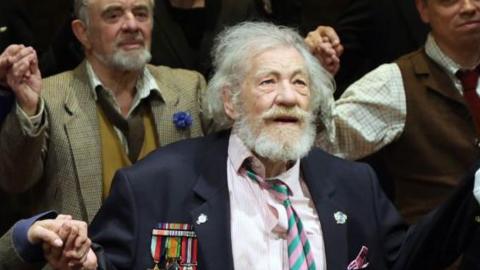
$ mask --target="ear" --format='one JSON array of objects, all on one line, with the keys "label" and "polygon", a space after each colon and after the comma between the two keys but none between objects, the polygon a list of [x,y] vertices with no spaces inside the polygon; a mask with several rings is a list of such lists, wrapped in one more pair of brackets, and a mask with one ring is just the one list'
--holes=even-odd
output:
[{"label": "ear", "polygon": [[222,90],[222,96],[224,107],[225,113],[233,120],[235,120],[237,118],[238,114],[233,103],[232,99],[232,95],[230,87],[225,86]]},{"label": "ear", "polygon": [[430,19],[427,0],[415,0],[416,6],[420,16],[423,22],[428,24],[430,21]]},{"label": "ear", "polygon": [[87,28],[84,22],[80,20],[76,19],[77,20],[73,20],[71,24],[72,30],[76,37],[78,39],[85,49],[89,49],[91,48],[91,44],[89,40],[87,32]]}]

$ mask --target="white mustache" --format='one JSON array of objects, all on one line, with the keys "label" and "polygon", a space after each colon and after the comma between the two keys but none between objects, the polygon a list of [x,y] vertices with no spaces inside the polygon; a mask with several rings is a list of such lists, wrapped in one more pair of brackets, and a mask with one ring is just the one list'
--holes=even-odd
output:
[{"label": "white mustache", "polygon": [[265,120],[280,118],[292,118],[302,122],[304,122],[310,118],[311,118],[311,113],[300,108],[296,106],[294,107],[282,107],[276,106],[263,113],[262,112],[261,118]]}]

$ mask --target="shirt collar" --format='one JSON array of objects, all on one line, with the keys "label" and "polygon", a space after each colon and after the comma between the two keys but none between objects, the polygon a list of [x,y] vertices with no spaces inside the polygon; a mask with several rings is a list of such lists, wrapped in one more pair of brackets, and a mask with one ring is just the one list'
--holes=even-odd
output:
[{"label": "shirt collar", "polygon": [[441,51],[433,36],[430,33],[427,38],[426,44],[425,47],[426,53],[432,60],[438,64],[446,71],[448,75],[454,78],[457,71],[461,69],[461,66]]},{"label": "shirt collar", "polygon": [[[238,136],[232,132],[229,139],[228,151],[228,155],[229,159],[238,175],[242,175],[242,166],[246,160],[250,160],[252,167],[256,174],[262,178],[265,178],[265,168],[259,159],[255,157],[252,153]],[[294,195],[299,193],[302,189],[300,183],[300,161],[296,160],[293,166],[292,166],[286,171],[275,177],[275,179],[281,180],[283,182],[288,186]]]},{"label": "shirt collar", "polygon": [[[137,91],[134,98],[132,107],[130,110],[129,115],[140,103],[140,101],[148,97],[152,92],[156,92],[157,94],[161,96],[161,92],[160,91],[157,83],[153,76],[150,72],[146,66],[143,70],[143,72],[137,81],[136,86]],[[98,88],[108,90],[104,87],[102,83],[94,71],[90,63],[87,60],[86,65],[86,69],[87,75],[94,100],[97,100],[97,92]],[[113,96],[110,91],[106,91],[110,93],[112,99],[114,100]]]}]

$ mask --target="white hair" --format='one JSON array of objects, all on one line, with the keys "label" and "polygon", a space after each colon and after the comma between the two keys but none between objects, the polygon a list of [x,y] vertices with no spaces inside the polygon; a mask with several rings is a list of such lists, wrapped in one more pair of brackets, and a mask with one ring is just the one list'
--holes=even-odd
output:
[{"label": "white hair", "polygon": [[310,103],[313,114],[318,115],[320,123],[329,133],[331,129],[331,118],[333,102],[333,94],[335,87],[332,76],[324,69],[310,52],[301,36],[293,29],[264,22],[244,22],[226,29],[217,36],[212,53],[214,74],[209,82],[206,97],[208,112],[219,128],[232,128],[233,120],[228,117],[224,110],[222,97],[224,89],[230,89],[230,95],[235,100],[238,96],[241,84],[245,77],[254,57],[268,50],[284,47],[296,49],[304,59],[310,82],[311,98]]},{"label": "white hair", "polygon": [[[76,18],[84,22],[87,27],[89,26],[90,20],[89,22],[88,6],[92,0],[74,0],[74,14]],[[149,0],[152,9],[152,11],[155,3],[155,0]]]}]

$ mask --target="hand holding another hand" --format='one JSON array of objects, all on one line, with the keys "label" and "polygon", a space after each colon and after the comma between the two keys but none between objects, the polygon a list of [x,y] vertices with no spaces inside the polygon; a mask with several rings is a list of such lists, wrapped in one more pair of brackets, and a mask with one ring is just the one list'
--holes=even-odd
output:
[{"label": "hand holding another hand", "polygon": [[333,28],[326,26],[319,26],[316,30],[309,32],[305,40],[313,55],[319,60],[322,65],[327,71],[333,75],[337,73],[340,67],[340,57],[343,52],[343,47],[337,34]]},{"label": "hand holding another hand", "polygon": [[42,243],[45,258],[49,264],[54,269],[73,269],[92,270],[97,268],[97,259],[90,247],[91,242],[88,236],[87,224],[82,221],[72,220],[71,216],[60,215],[54,220],[43,220],[35,222],[30,228],[28,232],[28,240],[33,244]]},{"label": "hand holding another hand", "polygon": [[0,56],[0,84],[8,85],[15,95],[18,103],[27,114],[31,116],[37,112],[41,89],[41,75],[38,66],[38,59],[35,50],[31,47],[26,47],[22,45],[9,45]]}]

